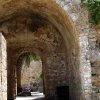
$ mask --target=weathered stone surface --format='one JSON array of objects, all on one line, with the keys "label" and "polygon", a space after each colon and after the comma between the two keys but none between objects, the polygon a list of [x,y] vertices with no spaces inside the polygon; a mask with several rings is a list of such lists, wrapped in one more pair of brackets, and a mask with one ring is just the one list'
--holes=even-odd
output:
[{"label": "weathered stone surface", "polygon": [[[9,53],[10,57],[8,57],[12,60],[14,59],[16,60],[22,53],[29,52],[34,52],[39,55],[43,58],[43,62],[45,78],[44,83],[45,81],[45,89],[48,97],[50,95],[55,96],[55,89],[56,85],[68,85],[70,88],[70,94],[71,100],[92,100],[91,96],[92,90],[91,85],[92,87],[91,80],[91,67],[90,62],[96,62],[96,61],[100,62],[100,51],[99,44],[98,39],[99,41],[99,36],[97,35],[99,32],[99,28],[97,28],[97,33],[93,26],[92,27],[89,23],[88,14],[87,8],[86,8],[81,4],[81,0],[37,0],[39,1],[33,0],[16,0],[4,0],[0,0],[0,31],[2,31],[3,32],[8,44]],[[12,72],[8,72],[10,78],[11,75],[13,81],[15,81],[13,75],[15,75],[15,70],[17,69],[13,67],[10,67],[10,71],[12,68]],[[17,64],[14,62],[10,62],[9,66],[13,65],[11,64]],[[11,86],[14,88],[15,84]],[[13,53],[11,51],[12,49]],[[47,69],[45,68],[48,67]],[[14,84],[17,82],[13,83]]]},{"label": "weathered stone surface", "polygon": [[7,72],[6,68],[7,64],[6,66],[7,60],[5,59],[7,59],[6,55],[7,57],[6,52],[6,42],[1,32],[0,34],[0,61],[1,59],[0,64],[0,100],[7,100]]},{"label": "weathered stone surface", "polygon": [[[22,88],[28,87],[32,89],[32,90],[39,91],[39,88],[41,88],[43,92],[43,83],[42,85],[43,78],[42,80],[40,76],[42,73],[42,61],[41,60],[39,61],[35,61],[33,60],[30,64],[30,66],[29,67],[25,65],[25,63],[20,67],[23,67],[19,70],[21,70],[21,76],[18,77],[21,77],[21,83],[20,83]],[[37,86],[34,86],[35,85]]]}]

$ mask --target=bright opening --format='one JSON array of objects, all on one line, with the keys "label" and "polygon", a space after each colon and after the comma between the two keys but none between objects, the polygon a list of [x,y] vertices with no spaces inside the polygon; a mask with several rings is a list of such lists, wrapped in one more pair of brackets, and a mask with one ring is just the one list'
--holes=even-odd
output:
[{"label": "bright opening", "polygon": [[[21,58],[22,58],[21,65],[19,69],[17,69],[17,94],[16,100],[35,100],[40,98],[44,98],[43,89],[43,75],[42,66],[42,62],[40,56],[34,55],[30,53],[26,53],[22,55]],[[19,59],[18,63],[19,63],[21,59]],[[20,75],[18,75],[19,72]]]}]

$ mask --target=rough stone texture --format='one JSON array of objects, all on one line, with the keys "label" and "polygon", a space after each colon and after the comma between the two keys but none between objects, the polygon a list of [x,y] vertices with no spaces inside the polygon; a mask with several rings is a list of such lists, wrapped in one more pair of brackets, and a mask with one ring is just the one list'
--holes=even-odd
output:
[{"label": "rough stone texture", "polygon": [[92,85],[93,87],[92,86],[93,92],[93,96],[94,100],[99,100],[100,98],[100,61],[95,61],[91,63],[92,69]]},{"label": "rough stone texture", "polygon": [[92,78],[92,84],[93,96],[92,94],[93,100],[99,100],[100,98],[100,37],[99,33],[100,27],[98,26],[96,26],[94,30],[93,26],[91,26],[90,30],[89,37],[90,51],[89,49],[90,57],[91,64],[92,70],[92,74],[91,72]]},{"label": "rough stone texture", "polygon": [[30,85],[30,83],[38,83],[39,77],[41,75],[42,71],[42,62],[40,61],[35,61],[33,60],[30,64],[29,68],[28,66],[25,66],[25,63],[23,64],[21,72],[21,83],[22,87],[25,85]]},{"label": "rough stone texture", "polygon": [[[65,9],[68,13],[74,22],[74,23],[76,26],[76,28],[79,33],[80,34],[76,34],[79,36],[80,46],[80,68],[81,78],[82,76],[81,81],[83,91],[83,95],[85,95],[85,98],[83,99],[89,100],[93,99],[91,97],[92,90],[91,77],[91,69],[90,65],[89,52],[89,47],[88,38],[89,30],[88,13],[86,8],[82,6],[81,1],[82,0],[78,0],[78,3],[77,0],[73,1],[75,0],[62,0],[64,1],[60,0],[62,1],[59,0],[59,4],[62,4],[62,7],[65,8]],[[77,100],[79,99],[78,97]],[[82,99],[84,98],[79,98]]]},{"label": "rough stone texture", "polygon": [[[68,57],[65,57],[66,53],[65,55],[66,48],[65,50],[64,46],[65,48],[63,39],[62,41],[62,36],[55,30],[54,30],[52,26],[48,24],[45,25],[47,26],[40,26],[36,31],[29,29],[32,27],[30,27],[26,24],[22,24],[22,22],[27,21],[27,23],[29,19],[23,18],[23,20],[24,21],[20,22],[20,17],[15,18],[17,19],[10,20],[10,24],[9,21],[3,25],[1,26],[3,27],[7,25],[8,29],[10,30],[9,33],[11,33],[15,32],[15,37],[18,37],[16,38],[12,37],[12,39],[8,38],[8,57],[10,57],[9,64],[9,70],[8,74],[10,78],[10,81],[7,82],[9,82],[12,81],[12,84],[8,83],[8,91],[11,91],[11,87],[13,88],[12,91],[12,92],[7,92],[11,94],[8,95],[9,98],[11,98],[15,95],[12,94],[15,93],[15,89],[16,90],[14,86],[15,86],[13,82],[14,80],[15,83],[14,77],[15,71],[18,66],[13,66],[13,70],[11,66],[12,65],[16,65],[16,62],[21,55],[26,52],[30,52],[35,53],[41,56],[41,58],[44,59],[42,64],[46,66],[43,66],[44,79],[45,83],[44,85],[45,93],[46,97],[51,97],[56,98],[56,88],[57,86],[66,85],[68,84],[69,85],[67,81],[68,81],[67,74],[68,70],[66,70],[66,58]],[[46,60],[48,57],[49,55],[50,59],[49,59],[51,63],[50,64],[46,63]],[[14,28],[14,24],[18,27],[16,28],[13,30]],[[22,33],[25,33],[24,38]],[[31,18],[30,20],[30,25],[31,23]],[[18,72],[17,74],[19,75],[20,73]],[[58,84],[54,85],[52,85],[56,83]],[[21,44],[19,46],[18,42],[19,43]],[[54,57],[52,56],[53,54],[54,56]],[[13,22],[13,27],[12,25]],[[25,27],[24,29],[22,28]],[[23,29],[22,31],[20,30]],[[18,63],[20,64],[19,61]],[[28,38],[27,36],[28,34]],[[26,42],[27,40],[27,44]],[[16,24],[17,23],[19,24]],[[18,40],[19,38],[19,41]]]},{"label": "rough stone texture", "polygon": [[[56,98],[55,92],[56,84],[57,82],[57,86],[62,85],[68,85],[70,88],[70,94],[71,100],[92,100],[91,95],[92,91],[91,76],[91,65],[90,63],[98,61],[100,61],[99,54],[100,54],[100,49],[98,45],[98,37],[96,38],[97,34],[96,30],[89,24],[88,13],[87,8],[86,8],[81,4],[81,0],[37,0],[39,1],[33,0],[16,0],[4,0],[0,0],[0,23],[1,23],[0,27],[0,31],[2,31],[7,40],[8,46],[9,58],[7,58],[13,61],[10,61],[8,75],[15,82],[15,78],[16,66],[11,67],[12,63],[15,65],[18,58],[22,53],[29,52],[34,52],[38,54],[42,57],[43,63],[44,69],[43,67],[45,78],[44,82],[45,84],[45,89],[46,97],[53,96],[53,98]],[[12,89],[12,97],[15,92],[13,92],[17,89]],[[13,88],[15,87],[14,82],[13,82],[11,86]],[[66,76],[66,80],[62,79]],[[50,28],[52,25],[53,29]],[[98,55],[98,56],[93,57],[95,56],[93,55]],[[58,64],[55,63],[57,62]],[[61,73],[60,72],[61,69]]]},{"label": "rough stone texture", "polygon": [[[83,51],[79,54],[84,55],[80,57],[83,57],[80,59],[84,62],[80,63],[82,64],[82,68],[84,64],[84,67],[87,66],[85,69],[87,70],[80,70],[83,72],[81,73],[86,72],[86,75],[85,73],[83,74],[88,76],[88,78],[87,77],[83,79],[83,83],[85,79],[87,81],[85,82],[86,84],[89,83],[90,83],[90,87],[89,85],[90,88],[87,89],[90,89],[90,93],[91,95],[91,68],[92,66],[89,68],[90,65],[88,65],[90,61],[92,64],[92,62],[96,63],[94,62],[100,62],[100,26],[96,26],[96,28],[88,23],[89,19],[88,21],[88,13],[85,7],[82,6],[81,1],[82,0],[78,0],[78,3],[77,0],[58,0],[58,3],[63,5],[62,6],[64,9],[65,7],[65,9],[72,18],[76,26],[78,31],[79,31],[81,40],[79,41],[81,41],[80,44],[82,41],[83,46],[81,45],[83,49],[84,50],[80,49]],[[98,67],[96,67],[96,72],[99,73],[99,69],[100,65],[98,63]],[[98,76],[96,83],[97,81],[98,85],[100,85],[99,78]],[[96,87],[98,91],[99,88],[100,87]],[[86,56],[84,56],[85,52],[86,54]],[[91,98],[89,99],[89,98],[86,99],[88,99],[90,100],[91,99],[93,98]],[[94,99],[92,100],[97,100],[99,99]],[[87,40],[87,44],[86,42]],[[82,20],[84,21],[81,21]],[[87,74],[88,72],[88,75]],[[84,85],[86,86],[85,84]],[[88,86],[89,84],[87,85]]]},{"label": "rough stone texture", "polygon": [[7,100],[7,64],[6,66],[7,61],[6,58],[7,60],[6,55],[7,55],[6,52],[6,42],[1,32],[0,34],[0,100]]}]

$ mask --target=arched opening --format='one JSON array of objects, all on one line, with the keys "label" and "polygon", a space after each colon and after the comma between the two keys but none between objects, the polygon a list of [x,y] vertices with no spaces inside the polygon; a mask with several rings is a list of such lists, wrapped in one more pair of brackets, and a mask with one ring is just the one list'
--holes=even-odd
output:
[{"label": "arched opening", "polygon": [[[11,57],[12,54],[12,58],[8,58],[12,61],[8,64],[12,64],[8,67],[9,69],[9,76],[12,76],[14,82],[11,85],[10,82],[12,80],[8,80],[8,94],[8,98],[16,97],[16,75],[15,76],[16,69],[15,67],[17,59],[21,53],[29,51],[34,52],[35,52],[41,56],[43,60],[44,70],[45,79],[44,77],[45,90],[45,94],[46,98],[52,99],[56,99],[57,97],[57,87],[66,86],[70,87],[69,86],[70,80],[69,81],[70,75],[69,76],[70,67],[71,67],[75,64],[71,62],[70,57],[75,55],[75,51],[72,51],[72,54],[70,54],[71,50],[74,50],[72,49],[70,50],[70,51],[66,49],[69,49],[71,44],[67,44],[66,45],[65,41],[59,31],[49,22],[45,19],[41,17],[38,18],[39,15],[34,15],[33,13],[32,17],[23,16],[19,15],[13,19],[10,20],[7,22],[6,23],[7,27],[9,27],[10,33],[14,33],[15,31],[15,36],[11,38],[13,38],[14,39],[9,38],[8,41],[9,46],[8,49],[9,50],[8,52],[9,54],[8,57]],[[14,70],[12,75],[12,65],[15,65],[13,66]],[[12,92],[9,92],[10,91],[12,86]],[[12,26],[13,23],[17,23],[16,24]],[[73,56],[73,62],[75,58]],[[9,53],[10,51],[12,53]],[[22,24],[25,23],[27,24]],[[69,89],[68,91],[70,92]],[[72,42],[71,40],[70,42]],[[65,46],[67,45],[67,47]],[[69,69],[68,67],[69,65]],[[73,92],[72,90],[71,92]],[[3,25],[2,26],[3,28]],[[14,43],[11,43],[12,42]],[[72,48],[72,45],[71,47]],[[72,68],[71,69],[72,71]]]},{"label": "arched opening", "polygon": [[16,72],[17,76],[16,74],[17,78],[17,97],[18,95],[17,99],[21,97],[31,96],[29,97],[32,98],[43,98],[44,96],[44,92],[43,94],[44,90],[43,81],[44,81],[43,76],[42,60],[41,60],[40,56],[27,52],[28,53],[23,53],[19,58],[17,62],[16,70],[17,70]]},{"label": "arched opening", "polygon": [[82,87],[83,87],[81,82],[82,78],[80,72],[79,51],[79,45],[78,38],[76,34],[75,28],[72,21],[62,8],[52,0],[42,0],[44,1],[38,0],[39,1],[33,0],[24,0],[15,2],[12,0],[10,2],[6,2],[3,6],[0,6],[4,9],[1,15],[0,16],[0,29],[5,37],[7,41],[8,64],[8,100],[12,100],[16,98],[16,62],[20,55],[24,52],[35,52],[35,53],[40,55],[42,59],[43,65],[44,75],[44,79],[45,95],[46,99],[56,100],[58,98],[57,93],[57,89],[58,87],[67,86],[68,88],[68,95],[70,99],[71,100],[84,100],[85,97],[84,92],[84,88],[82,91]]}]

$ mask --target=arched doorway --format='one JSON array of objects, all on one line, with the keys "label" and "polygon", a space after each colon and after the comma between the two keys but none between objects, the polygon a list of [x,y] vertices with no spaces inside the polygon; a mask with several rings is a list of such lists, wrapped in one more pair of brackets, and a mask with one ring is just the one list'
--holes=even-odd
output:
[{"label": "arched doorway", "polygon": [[[8,52],[11,52],[9,57],[13,56],[12,61],[10,57],[11,62],[9,68],[12,65],[16,65],[16,62],[20,55],[25,52],[35,52],[41,56],[43,63],[44,80],[44,89],[46,98],[50,98],[55,99],[57,98],[56,92],[56,88],[59,86],[66,85],[68,86],[69,85],[68,74],[68,70],[66,70],[66,63],[67,65],[66,58],[66,47],[64,45],[62,38],[62,36],[56,30],[55,31],[51,25],[47,25],[44,27],[43,25],[43,31],[42,28],[41,28],[35,32],[29,33],[28,31],[28,37],[30,33],[31,34],[34,34],[30,37],[34,37],[36,38],[34,42],[33,38],[31,42],[32,43],[31,45],[27,44],[28,43],[23,44],[23,42],[20,42],[21,45],[26,45],[23,47],[25,48],[19,48],[13,51],[12,52],[10,47],[9,49],[10,51]],[[12,95],[10,91],[7,97],[14,95],[15,98],[16,96],[16,87],[15,89],[16,82],[16,78],[15,80],[16,74],[14,78],[12,75],[12,77],[15,81],[13,83]],[[27,40],[27,35],[26,35],[24,39],[24,42],[26,38],[27,42],[32,39]],[[9,89],[12,85],[10,84],[9,83],[10,87],[9,85],[8,92],[9,90],[11,91],[11,89]],[[14,75],[16,71],[15,67],[14,66]],[[11,71],[13,71],[12,70],[8,70]],[[14,56],[13,54],[14,52]],[[12,69],[12,67],[10,68]],[[11,73],[13,72],[9,72]]]},{"label": "arched doorway", "polygon": [[[15,76],[16,71],[15,67],[17,58],[18,58],[21,53],[27,51],[27,50],[35,52],[40,53],[41,56],[43,60],[44,72],[45,76],[44,80],[45,86],[45,94],[46,98],[48,98],[57,99],[57,95],[56,91],[57,87],[62,86],[68,86],[69,88],[69,95],[71,100],[80,100],[80,98],[84,100],[85,96],[83,86],[81,81],[82,79],[80,72],[79,49],[79,43],[78,38],[76,35],[75,27],[73,26],[73,22],[60,6],[53,1],[51,0],[45,0],[41,2],[41,0],[35,1],[37,0],[29,1],[25,0],[14,2],[13,0],[9,2],[4,2],[6,3],[2,6],[4,9],[2,15],[0,16],[1,20],[0,23],[1,30],[3,33],[7,41],[7,46],[8,52],[7,50],[8,56],[8,99],[14,99],[16,96],[16,74]],[[4,29],[6,28],[7,30]]]},{"label": "arched doorway", "polygon": [[33,54],[29,52],[25,52],[27,53],[23,53],[19,58],[17,62],[16,68],[17,84],[17,94],[18,98],[23,97],[24,95],[24,97],[28,96],[32,97],[31,96],[34,98],[41,98],[39,97],[43,98],[44,97],[43,93],[44,95],[44,88],[43,83],[44,79],[43,74],[44,76],[43,71],[42,61],[40,57],[40,56]]}]

